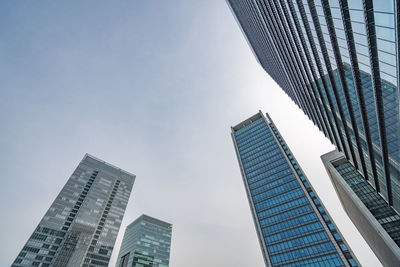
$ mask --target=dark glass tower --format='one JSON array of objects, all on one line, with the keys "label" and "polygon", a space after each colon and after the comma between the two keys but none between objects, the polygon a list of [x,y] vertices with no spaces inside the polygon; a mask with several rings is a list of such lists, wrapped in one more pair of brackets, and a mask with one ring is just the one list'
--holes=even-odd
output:
[{"label": "dark glass tower", "polygon": [[370,186],[395,210],[400,211],[400,145],[399,122],[399,54],[400,0],[227,0],[260,64],[291,98],[345,156],[348,161],[361,175]]},{"label": "dark glass tower", "polygon": [[39,266],[43,267],[50,266],[108,266],[112,252],[134,182],[136,176],[87,154],[79,164],[34,231],[12,265],[13,267],[32,266]]},{"label": "dark glass tower", "polygon": [[169,263],[170,247],[171,243],[172,225],[158,219],[145,215],[143,215],[127,226],[123,239],[117,262],[116,267],[168,267]]},{"label": "dark glass tower", "polygon": [[[339,194],[345,192],[356,198],[340,198],[349,216],[381,261],[393,257],[397,258],[395,266],[400,265],[400,247],[393,232],[400,232],[398,228],[382,227],[388,217],[386,224],[393,224],[400,216],[400,133],[399,128],[400,42],[400,0],[227,0],[253,51],[260,64],[269,74],[336,147],[343,155],[346,160],[346,167],[329,173],[334,183],[341,179],[343,184],[354,181],[341,172],[350,168],[357,172],[357,177],[361,177],[366,185],[361,195],[358,187],[348,186],[349,192],[337,190]],[[373,227],[366,230],[364,222],[348,209],[351,205],[366,213],[373,222]],[[371,211],[371,203],[362,198],[372,190],[379,196],[379,204]],[[389,228],[391,233],[381,240],[383,244],[379,245],[372,236],[386,235]],[[391,248],[392,254],[388,255],[382,247]],[[326,166],[332,163],[330,158],[324,162]],[[391,216],[383,215],[389,209]]]},{"label": "dark glass tower", "polygon": [[278,131],[269,116],[266,117],[260,112],[232,128],[232,136],[249,202],[266,266],[355,266],[359,264],[324,207],[292,154]]}]

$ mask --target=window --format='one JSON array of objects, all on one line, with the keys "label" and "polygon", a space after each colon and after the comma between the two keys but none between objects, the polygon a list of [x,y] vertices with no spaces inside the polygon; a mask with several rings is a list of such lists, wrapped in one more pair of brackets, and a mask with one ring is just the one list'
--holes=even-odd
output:
[{"label": "window", "polygon": [[354,259],[349,259],[349,264],[350,262],[351,266],[357,266],[356,261],[355,263]]},{"label": "window", "polygon": [[123,256],[121,258],[119,267],[127,267],[130,253],[128,253]]},{"label": "window", "polygon": [[108,250],[101,248],[99,250],[99,254],[106,255],[108,254]]},{"label": "window", "polygon": [[341,238],[339,234],[337,233],[335,233],[333,234],[335,239],[337,240],[341,240]]},{"label": "window", "polygon": [[344,251],[348,251],[347,246],[346,248],[345,244],[341,243],[340,246],[343,252]]}]

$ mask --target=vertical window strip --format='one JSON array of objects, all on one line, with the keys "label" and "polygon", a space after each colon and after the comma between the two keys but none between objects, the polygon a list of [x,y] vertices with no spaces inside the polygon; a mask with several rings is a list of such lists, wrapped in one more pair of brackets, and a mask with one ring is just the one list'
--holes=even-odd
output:
[{"label": "vertical window strip", "polygon": [[385,179],[386,185],[387,196],[389,204],[392,205],[393,204],[391,184],[389,168],[389,163],[387,142],[386,129],[386,125],[383,102],[382,84],[380,79],[379,64],[378,58],[377,47],[375,24],[373,9],[373,4],[372,0],[363,0],[364,14],[366,22],[368,43],[369,45],[369,51],[371,64],[372,78],[374,89],[375,102],[378,120],[379,136],[380,136],[383,168],[383,174]]}]

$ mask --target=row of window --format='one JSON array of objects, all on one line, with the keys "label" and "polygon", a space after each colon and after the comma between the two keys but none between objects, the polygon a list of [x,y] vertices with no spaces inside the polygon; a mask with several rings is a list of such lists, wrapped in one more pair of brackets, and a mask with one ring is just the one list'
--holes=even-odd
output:
[{"label": "row of window", "polygon": [[249,159],[248,161],[246,157],[246,163],[245,164],[242,160],[244,168],[249,168],[254,166],[257,163],[262,162],[266,160],[268,160],[272,157],[280,154],[278,148],[278,147],[275,143],[273,144],[272,144],[261,153],[260,154],[259,152],[257,157],[250,160]]},{"label": "row of window", "polygon": [[253,196],[253,202],[256,203],[257,203],[266,199],[269,199],[284,192],[286,192],[295,188],[299,188],[300,187],[298,182],[297,180],[293,180],[293,181],[287,183],[268,190],[268,191],[263,192]]},{"label": "row of window", "polygon": [[[262,227],[286,220],[294,216],[298,216],[313,211],[312,207],[308,204],[300,206],[297,206],[297,202],[295,208],[287,211],[282,212],[278,214],[268,217],[264,219],[260,220],[260,226]],[[281,209],[284,210],[286,209]]]},{"label": "row of window", "polygon": [[270,145],[272,139],[269,136],[269,138],[257,140],[259,141],[255,143],[251,146],[241,150],[239,150],[240,154],[244,156],[242,157],[247,157],[249,153],[250,154],[253,154],[264,149]]},{"label": "row of window", "polygon": [[308,247],[297,250],[284,253],[272,256],[271,257],[271,261],[273,264],[277,264],[283,262],[291,261],[295,260],[300,261],[302,258],[313,257],[319,254],[326,253],[334,250],[334,247],[331,242],[327,242],[325,243],[324,243]]},{"label": "row of window", "polygon": [[271,139],[267,138],[270,136],[266,136],[266,132],[263,132],[257,135],[260,137],[263,136],[263,138],[257,138],[253,139],[250,141],[243,144],[239,143],[238,146],[239,152],[242,153],[249,150],[250,149],[254,148],[254,147],[259,145],[260,141],[266,141]]},{"label": "row of window", "polygon": [[237,139],[236,140],[239,149],[243,148],[243,147],[251,142],[256,140],[260,138],[261,137],[267,137],[269,136],[269,132],[266,124],[263,125],[255,131],[250,131],[246,137],[247,138]]},{"label": "row of window", "polygon": [[282,158],[272,163],[274,168],[270,168],[270,166],[268,166],[262,167],[252,172],[246,174],[249,183],[253,182],[257,179],[254,178],[258,177],[259,174],[264,174],[268,175],[268,176],[277,172],[283,169],[288,167],[288,165],[285,158]]},{"label": "row of window", "polygon": [[[365,31],[365,27],[363,31],[364,33]],[[379,40],[378,41],[379,43]],[[365,43],[365,42],[364,41],[364,43]],[[394,50],[393,49],[393,51],[394,51]]]},{"label": "row of window", "polygon": [[278,147],[276,146],[277,147],[273,150],[267,155],[265,155],[265,158],[261,161],[251,166],[245,167],[246,171],[246,173],[250,173],[254,171],[255,170],[259,169],[264,166],[271,167],[268,169],[271,169],[277,166],[276,163],[274,166],[274,164],[277,160],[282,158],[283,156],[280,152]]},{"label": "row of window", "polygon": [[270,208],[281,203],[286,202],[288,201],[304,195],[303,190],[300,188],[298,188],[285,193],[284,193],[267,200],[265,200],[261,202],[256,204],[255,207],[257,211],[260,211],[264,209]]},{"label": "row of window", "polygon": [[291,229],[268,236],[266,235],[270,234],[267,231],[263,230],[263,234],[267,237],[264,238],[267,245],[268,244],[295,237],[296,236],[304,235],[308,233],[323,229],[322,225],[319,221],[315,221],[309,224],[300,226],[296,228]]},{"label": "row of window", "polygon": [[251,195],[253,195],[253,196],[264,191],[266,191],[271,188],[275,187],[293,180],[296,179],[294,175],[293,174],[289,174],[291,175],[284,176],[277,179],[272,180],[268,179],[267,183],[261,186],[251,190]]},{"label": "row of window", "polygon": [[279,231],[283,231],[283,230],[301,225],[302,225],[309,222],[314,221],[318,219],[317,215],[314,213],[307,213],[309,214],[302,215],[286,221],[266,227],[262,228],[270,234],[272,234]]},{"label": "row of window", "polygon": [[[261,149],[255,152],[254,151],[256,150],[251,151],[246,154],[241,154],[241,158],[242,160],[243,166],[248,166],[247,163],[252,162],[254,162],[254,160],[257,160],[265,154],[270,152],[276,148],[268,143],[261,145]],[[258,148],[260,148],[259,146]]]},{"label": "row of window", "polygon": [[321,240],[327,241],[329,240],[327,234],[323,231],[321,232],[315,233],[310,235],[301,237],[287,241],[280,243],[274,245],[268,246],[268,251],[272,254],[284,251],[291,249],[297,248],[302,246],[309,245],[315,243],[323,241]]},{"label": "row of window", "polygon": [[285,166],[287,167],[282,170],[278,171],[275,173],[271,175],[269,175],[266,173],[258,175],[257,176],[252,178],[252,179],[257,181],[251,183],[250,184],[248,180],[250,190],[251,189],[254,189],[267,183],[270,181],[275,181],[273,180],[279,179],[292,173],[291,168],[290,170],[289,166]]},{"label": "row of window", "polygon": [[253,128],[254,127],[262,123],[264,119],[260,118],[256,120],[251,123],[252,124],[247,125],[244,127],[236,131],[235,132],[235,136],[239,138],[242,136],[243,136],[244,132],[246,132]]},{"label": "row of window", "polygon": [[[319,200],[311,188],[305,177],[302,173],[294,158],[289,151],[286,146],[283,140],[279,135],[279,134],[273,125],[271,126],[281,145],[285,147],[285,152],[290,160],[292,165],[296,170],[308,193],[312,199],[318,209],[329,229],[332,234],[336,240],[337,243],[340,247],[343,252],[349,251],[344,244],[342,239],[338,233],[335,227],[326,213]],[[352,259],[351,254],[347,254],[346,258],[349,260]],[[312,214],[315,220],[318,219],[315,214]],[[301,222],[299,221],[296,223],[301,224]],[[292,223],[296,222],[296,218]],[[305,217],[309,217],[306,214]],[[285,225],[285,223],[282,224]]]},{"label": "row of window", "polygon": [[346,163],[336,167],[336,169],[342,176],[346,182],[378,221],[382,226],[400,247],[400,237],[398,233],[400,232],[400,218],[399,214],[394,211],[387,203],[361,176],[350,163]]},{"label": "row of window", "polygon": [[107,251],[107,257],[102,256],[93,254],[95,251],[95,249],[98,245],[99,239],[105,224],[112,205],[117,193],[120,184],[120,180],[117,179],[114,184],[111,193],[108,198],[107,202],[100,219],[99,223],[93,236],[87,253],[85,256],[84,263],[82,266],[87,266],[91,263],[96,264],[102,266],[107,266],[109,259],[111,255],[111,251]]},{"label": "row of window", "polygon": [[258,169],[248,172],[246,170],[246,176],[248,180],[249,183],[251,183],[255,180],[257,180],[256,177],[259,177],[261,173],[265,178],[274,179],[273,174],[276,174],[282,170],[285,166],[289,169],[289,166],[286,161],[282,156],[283,155],[278,155],[280,156],[274,158],[275,161],[267,163],[265,163],[258,168]]},{"label": "row of window", "polygon": [[[298,267],[302,266],[307,267],[338,267],[345,266],[337,253],[334,254],[321,256],[310,259],[303,260],[300,262],[296,262],[283,265],[286,267]],[[356,266],[354,260],[352,260],[354,264],[350,266]]]},{"label": "row of window", "polygon": [[304,196],[302,197],[296,197],[292,199],[291,200],[291,201],[283,203],[283,204],[276,206],[272,208],[267,209],[257,213],[259,219],[261,219],[269,216],[276,215],[276,214],[289,209],[303,205],[307,203],[308,203],[308,199]]}]

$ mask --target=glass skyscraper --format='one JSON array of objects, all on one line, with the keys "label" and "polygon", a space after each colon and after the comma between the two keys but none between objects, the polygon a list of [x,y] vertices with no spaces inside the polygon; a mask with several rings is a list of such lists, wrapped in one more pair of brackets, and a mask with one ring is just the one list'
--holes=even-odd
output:
[{"label": "glass skyscraper", "polygon": [[232,136],[249,202],[266,266],[359,266],[356,259],[329,215],[288,147],[268,115],[266,117],[260,112],[232,128]]},{"label": "glass skyscraper", "polygon": [[108,266],[109,261],[135,179],[135,175],[129,173],[94,157],[86,154],[34,231],[12,265],[13,267],[32,266],[74,266]]},{"label": "glass skyscraper", "polygon": [[399,83],[398,69],[399,59],[399,1],[395,0],[260,0],[228,0],[233,11],[261,65],[292,99],[346,157],[376,191],[380,193],[388,204],[400,212],[400,160],[399,101],[398,95]]},{"label": "glass skyscraper", "polygon": [[[399,80],[400,48],[399,42],[400,30],[400,0],[227,0],[248,42],[260,64],[290,97],[337,148],[352,167],[369,187],[364,187],[366,195],[371,189],[398,217],[400,210],[400,169]],[[349,215],[366,240],[371,240],[365,235],[371,235],[370,231],[362,231],[362,221],[355,218]],[[359,199],[358,203],[367,211],[369,207],[352,186],[348,186]],[[380,217],[373,224],[381,224]],[[372,248],[377,246],[371,241],[369,243]],[[351,205],[342,199],[343,205]],[[346,184],[345,176],[339,175]],[[375,212],[369,211],[372,219]]]},{"label": "glass skyscraper", "polygon": [[358,229],[384,266],[400,266],[400,215],[390,206],[387,203],[379,193],[374,190],[374,189],[345,157],[343,153],[337,151],[333,151],[321,156],[322,160],[333,183],[336,191],[347,213],[352,220],[356,224]]},{"label": "glass skyscraper", "polygon": [[116,267],[169,267],[169,259],[171,242],[172,224],[160,220],[146,215],[142,215],[128,226],[127,227],[124,235],[117,262]]}]

